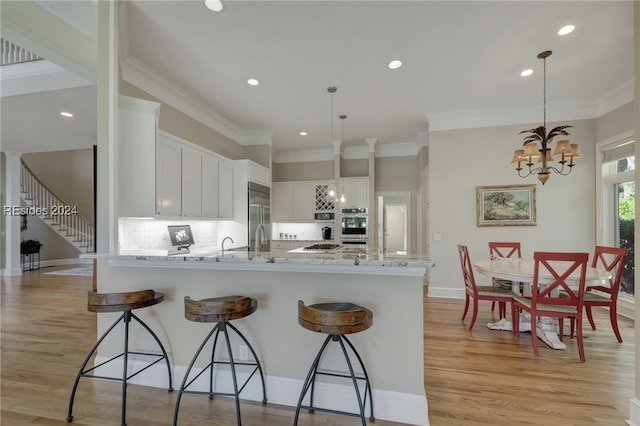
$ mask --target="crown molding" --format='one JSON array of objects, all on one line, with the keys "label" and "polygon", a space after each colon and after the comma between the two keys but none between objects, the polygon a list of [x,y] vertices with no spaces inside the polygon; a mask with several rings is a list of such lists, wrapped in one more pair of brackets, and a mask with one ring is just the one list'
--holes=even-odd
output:
[{"label": "crown molding", "polygon": [[629,103],[634,101],[634,84],[633,80],[628,80],[628,81],[615,88],[604,96],[598,99],[597,110],[598,117],[602,116]]},{"label": "crown molding", "polygon": [[45,60],[39,60],[30,62],[3,66],[0,76],[1,82],[0,97],[11,96],[81,87],[96,85],[93,81],[88,80],[53,63]]},{"label": "crown molding", "polygon": [[[317,148],[311,149],[278,150],[274,151],[273,162],[278,163],[308,162],[323,161],[333,161],[333,148]],[[395,157],[416,156],[424,145],[419,141],[418,143],[414,142],[383,144],[375,143],[375,157]],[[351,146],[344,149],[340,155],[344,160],[369,159],[369,146]]]},{"label": "crown molding", "polygon": [[[429,131],[453,130],[471,128],[493,127],[528,123],[542,121],[541,106],[514,106],[489,109],[456,111],[425,114],[425,120],[429,125]],[[547,121],[554,121],[585,119],[598,117],[595,104],[575,103],[576,104],[547,105]]]},{"label": "crown molding", "polygon": [[121,64],[122,79],[126,81],[200,122],[241,145],[244,140],[244,132],[236,125],[194,97],[185,93],[173,83],[149,68],[134,57],[128,56]]}]

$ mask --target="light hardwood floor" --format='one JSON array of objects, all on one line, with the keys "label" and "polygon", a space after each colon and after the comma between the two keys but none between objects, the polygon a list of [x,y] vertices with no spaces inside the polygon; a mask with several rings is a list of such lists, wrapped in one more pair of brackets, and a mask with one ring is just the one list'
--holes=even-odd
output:
[{"label": "light hardwood floor", "polygon": [[[481,305],[477,324],[470,333],[460,320],[463,304],[461,300],[425,298],[424,320],[425,336],[425,387],[429,404],[430,425],[623,425],[628,416],[628,400],[633,397],[634,368],[633,323],[621,318],[620,325],[624,343],[619,345],[610,329],[605,311],[596,311],[597,332],[589,330],[585,340],[586,364],[580,364],[574,341],[567,339],[568,351],[554,351],[541,344],[540,357],[533,356],[529,333],[523,333],[518,341],[510,332],[488,330],[484,324],[498,320],[489,303]],[[1,300],[1,401],[0,424],[4,426],[39,425],[64,426],[70,390],[78,368],[90,346],[95,342],[95,314],[86,311],[86,292],[91,288],[91,277],[44,275],[52,270],[71,268],[65,265],[28,272],[21,277],[2,277]],[[73,424],[77,426],[103,426],[120,424],[120,383],[95,380],[82,380],[76,399]],[[171,425],[176,392],[131,385],[128,394],[128,425],[133,426]],[[190,413],[180,425],[229,426],[235,424],[234,404],[227,398],[217,398],[210,402],[207,398],[189,397],[182,400],[181,413]],[[241,406],[244,425],[292,425],[294,411],[289,407],[243,402]],[[359,419],[322,413],[309,414],[304,411],[299,425],[359,425]],[[376,420],[378,426],[392,426],[398,423]]]}]

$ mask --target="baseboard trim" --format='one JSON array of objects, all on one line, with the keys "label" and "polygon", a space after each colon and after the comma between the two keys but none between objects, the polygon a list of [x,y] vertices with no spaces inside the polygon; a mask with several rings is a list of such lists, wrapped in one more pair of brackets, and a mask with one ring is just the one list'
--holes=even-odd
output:
[{"label": "baseboard trim", "polygon": [[[392,421],[410,425],[429,426],[428,415],[428,407],[426,395],[411,394],[386,390],[375,390],[375,382],[373,387],[374,415],[376,419]],[[325,406],[344,411],[357,411],[357,404],[353,387],[332,383],[323,383],[318,380],[314,396],[314,404],[319,407]],[[303,380],[266,375],[265,380],[268,402],[281,405],[296,407]],[[168,388],[166,364],[159,363],[133,378],[129,383],[160,388]],[[262,389],[257,372],[242,391],[242,399],[254,401],[262,401]],[[216,389],[227,392],[233,389],[230,371],[216,371]],[[96,370],[96,374],[119,377],[122,373],[122,360],[117,360]],[[174,392],[179,390],[186,372],[187,366],[172,366]],[[208,387],[208,374],[203,374],[191,385],[190,390],[206,391]],[[244,383],[251,371],[251,367],[240,367],[236,370],[239,384]],[[146,365],[145,362],[129,360],[131,373]],[[95,365],[110,359],[105,356],[98,356]],[[201,371],[194,368],[191,374],[191,378]],[[364,392],[364,385],[359,390]]]},{"label": "baseboard trim", "polygon": [[5,269],[0,270],[0,275],[3,276],[17,276],[22,275],[22,269],[20,268],[9,269],[5,268]]},{"label": "baseboard trim", "polygon": [[428,288],[428,294],[427,292],[428,297],[440,298],[463,299],[465,295],[465,291],[463,287],[462,289],[457,288],[437,287],[430,284]]},{"label": "baseboard trim", "polygon": [[640,426],[640,399],[636,398],[632,398],[629,403],[630,419],[626,421],[626,424],[630,426]]},{"label": "baseboard trim", "polygon": [[40,261],[40,268],[52,266],[67,265],[74,264],[72,265],[85,264],[92,264],[92,259],[71,258],[69,259],[60,259]]}]

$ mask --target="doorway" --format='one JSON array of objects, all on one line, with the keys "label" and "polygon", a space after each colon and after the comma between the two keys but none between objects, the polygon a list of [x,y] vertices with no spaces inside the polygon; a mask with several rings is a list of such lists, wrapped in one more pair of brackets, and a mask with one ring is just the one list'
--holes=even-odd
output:
[{"label": "doorway", "polygon": [[410,231],[411,217],[410,192],[404,191],[398,191],[396,192],[381,192],[377,193],[378,240],[380,244],[380,249],[383,254],[390,256],[406,256],[411,250],[411,235]]}]

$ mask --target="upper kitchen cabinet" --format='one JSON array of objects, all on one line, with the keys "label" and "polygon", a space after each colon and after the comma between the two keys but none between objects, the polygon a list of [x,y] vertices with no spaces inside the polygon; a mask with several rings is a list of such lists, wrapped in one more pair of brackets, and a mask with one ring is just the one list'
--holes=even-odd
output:
[{"label": "upper kitchen cabinet", "polygon": [[153,217],[156,212],[155,188],[156,184],[156,170],[154,156],[156,150],[157,124],[160,107],[159,103],[124,96],[120,96],[118,104],[118,134],[115,153],[116,157],[114,164],[114,175],[116,182],[116,216],[121,217]]},{"label": "upper kitchen cabinet", "polygon": [[164,132],[159,132],[157,147],[157,163],[156,168],[157,180],[156,203],[157,207],[156,215],[163,217],[176,217],[222,219],[232,218],[232,207],[233,203],[231,190],[233,177],[232,168],[232,161]]},{"label": "upper kitchen cabinet", "polygon": [[341,178],[341,183],[345,198],[345,202],[340,206],[346,208],[352,207],[363,208],[368,208],[369,200],[369,177],[357,177],[355,178]]},{"label": "upper kitchen cabinet", "polygon": [[273,185],[273,222],[295,222],[306,223],[313,222],[313,216],[315,209],[315,182],[275,182]]}]

